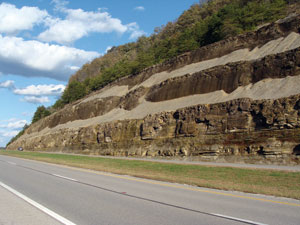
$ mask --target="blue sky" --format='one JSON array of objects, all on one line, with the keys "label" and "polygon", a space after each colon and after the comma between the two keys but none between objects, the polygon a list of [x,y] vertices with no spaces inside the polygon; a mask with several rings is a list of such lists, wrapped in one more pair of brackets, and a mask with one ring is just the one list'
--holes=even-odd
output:
[{"label": "blue sky", "polygon": [[61,95],[70,76],[76,72],[82,65],[103,54],[112,46],[116,46],[134,41],[141,35],[150,36],[155,28],[175,20],[185,10],[198,1],[194,0],[182,0],[178,1],[170,0],[87,0],[83,1],[49,0],[9,0],[0,2],[0,92],[1,100],[0,121],[0,146],[5,146],[8,141],[19,132],[26,123],[30,124],[33,115],[37,107],[41,105],[48,106],[53,105],[57,98]]}]

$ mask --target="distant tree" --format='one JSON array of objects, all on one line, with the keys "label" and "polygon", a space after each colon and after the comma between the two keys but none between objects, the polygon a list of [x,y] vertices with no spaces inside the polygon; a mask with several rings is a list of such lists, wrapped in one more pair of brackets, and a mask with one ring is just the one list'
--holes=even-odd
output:
[{"label": "distant tree", "polygon": [[45,117],[50,115],[51,114],[50,111],[43,106],[39,106],[34,114],[34,115],[32,119],[32,123],[34,123]]},{"label": "distant tree", "polygon": [[86,94],[86,88],[84,84],[78,81],[73,81],[71,82],[70,82],[66,89],[65,89],[61,98],[63,104],[67,104],[77,100],[85,96]]},{"label": "distant tree", "polygon": [[61,109],[64,105],[62,101],[62,99],[58,99],[54,104],[52,107],[55,111],[56,110]]},{"label": "distant tree", "polygon": [[228,37],[237,35],[254,29],[261,24],[277,20],[285,15],[287,3],[293,1],[297,2],[297,0],[199,0],[199,3],[194,4],[187,10],[182,13],[177,20],[168,23],[164,26],[156,27],[153,34],[150,37],[142,36],[136,41],[112,48],[103,56],[95,59],[91,62],[84,65],[75,75],[71,77],[68,85],[60,99],[54,104],[53,109],[57,109],[61,108],[66,104],[70,103],[79,99],[90,93],[99,89],[119,78],[132,74],[136,74],[148,67],[168,60],[181,54],[218,41]]},{"label": "distant tree", "polygon": [[6,147],[10,144],[16,140],[21,136],[23,135],[26,129],[28,129],[29,125],[25,124],[23,128],[15,137],[11,138],[11,140],[7,143]]}]

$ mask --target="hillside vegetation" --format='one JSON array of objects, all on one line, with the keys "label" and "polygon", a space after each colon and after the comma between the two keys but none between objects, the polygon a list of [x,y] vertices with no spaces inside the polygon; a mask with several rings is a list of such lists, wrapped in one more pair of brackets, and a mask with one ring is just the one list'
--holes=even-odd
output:
[{"label": "hillside vegetation", "polygon": [[[71,77],[68,85],[61,97],[53,106],[47,109],[39,106],[33,118],[32,123],[51,114],[65,105],[73,102],[89,94],[122,77],[139,73],[146,68],[163,62],[186,52],[192,51],[201,47],[224,39],[229,37],[253,30],[259,25],[279,19],[286,16],[288,5],[295,0],[215,0],[203,1],[193,5],[180,16],[176,21],[167,23],[165,26],[155,28],[154,33],[148,37],[142,36],[135,42],[111,48],[104,56],[97,58],[90,63],[86,64],[75,74]],[[10,144],[25,132],[26,126],[20,133],[9,142]]]},{"label": "hillside vegetation", "polygon": [[132,74],[138,74],[144,69],[153,65],[160,63],[184,53],[238,34],[253,30],[259,25],[268,22],[274,21],[286,15],[287,2],[284,0],[212,0],[202,4],[200,3],[193,5],[186,11],[174,22],[170,22],[166,25],[155,29],[154,33],[149,37],[142,36],[134,43],[129,43],[118,47],[114,47],[104,56],[96,59],[90,63],[83,66],[76,74],[71,77],[69,84],[62,96],[54,105],[55,109],[60,108],[64,105],[79,99],[86,95],[103,87],[109,83],[119,78]]}]

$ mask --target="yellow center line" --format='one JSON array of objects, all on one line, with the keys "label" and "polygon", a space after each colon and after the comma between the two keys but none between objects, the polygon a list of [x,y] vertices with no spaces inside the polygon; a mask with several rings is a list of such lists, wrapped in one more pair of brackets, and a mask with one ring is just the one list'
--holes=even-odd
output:
[{"label": "yellow center line", "polygon": [[[300,204],[287,202],[271,200],[269,199],[258,198],[249,196],[238,195],[234,194],[215,191],[208,190],[204,190],[199,188],[188,187],[165,183],[162,182],[143,179],[141,178],[127,177],[123,175],[112,174],[104,172],[99,171],[95,171],[88,169],[69,166],[65,165],[55,164],[56,165],[59,167],[64,168],[85,172],[111,177],[127,180],[134,181],[142,183],[145,183],[174,188],[186,190],[199,192],[213,194],[227,196],[238,198],[254,200],[258,201],[274,203],[278,204],[282,204],[292,206],[300,207]],[[47,164],[54,165],[53,163],[51,163],[39,161],[41,163]],[[24,160],[35,161],[36,163],[36,160],[26,159]]]}]

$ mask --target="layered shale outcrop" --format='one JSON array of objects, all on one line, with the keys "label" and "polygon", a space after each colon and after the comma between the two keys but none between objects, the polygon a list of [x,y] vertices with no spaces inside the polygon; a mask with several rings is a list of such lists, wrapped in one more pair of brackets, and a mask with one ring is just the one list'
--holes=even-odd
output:
[{"label": "layered shale outcrop", "polygon": [[124,156],[174,157],[195,160],[205,160],[262,163],[300,164],[300,15],[291,15],[285,19],[266,25],[255,31],[231,38],[206,46],[145,70],[139,74],[126,77],[116,81],[96,92],[31,125],[19,139],[9,145],[7,149],[15,149],[21,146],[26,150],[41,151],[57,151],[101,155]]}]

